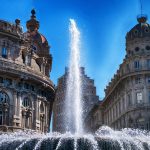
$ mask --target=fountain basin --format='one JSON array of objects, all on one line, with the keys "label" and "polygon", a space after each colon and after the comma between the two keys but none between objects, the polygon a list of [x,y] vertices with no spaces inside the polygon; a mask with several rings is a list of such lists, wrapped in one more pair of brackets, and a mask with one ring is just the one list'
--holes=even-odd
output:
[{"label": "fountain basin", "polygon": [[120,131],[115,131],[108,127],[101,127],[94,135],[90,134],[80,135],[73,135],[69,132],[64,134],[56,133],[50,133],[44,134],[38,133],[34,131],[21,131],[10,133],[5,133],[0,135],[0,150],[53,150],[150,150],[150,134],[148,131],[129,129],[123,129]]}]

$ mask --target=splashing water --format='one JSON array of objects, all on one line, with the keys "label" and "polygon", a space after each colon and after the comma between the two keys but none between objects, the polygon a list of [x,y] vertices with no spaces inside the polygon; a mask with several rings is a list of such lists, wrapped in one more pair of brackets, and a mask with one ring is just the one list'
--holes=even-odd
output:
[{"label": "splashing water", "polygon": [[66,132],[65,134],[56,133],[56,132],[52,133],[42,134],[32,131],[21,131],[10,133],[1,134],[0,137],[0,150],[26,150],[24,149],[33,150],[49,150],[47,149],[54,150],[150,150],[150,132],[142,130],[134,129],[123,129],[120,131],[116,131],[106,126],[102,126],[94,135],[92,134],[86,134],[82,135],[72,134],[70,132]]},{"label": "splashing water", "polygon": [[83,132],[82,121],[82,103],[81,99],[82,99],[81,85],[80,66],[80,33],[77,27],[75,20],[71,19],[70,20],[70,29],[69,27],[71,37],[70,48],[71,52],[70,50],[69,70],[67,82],[67,87],[65,103],[66,116],[65,117],[65,125],[66,131],[68,131],[76,134],[80,134]]}]

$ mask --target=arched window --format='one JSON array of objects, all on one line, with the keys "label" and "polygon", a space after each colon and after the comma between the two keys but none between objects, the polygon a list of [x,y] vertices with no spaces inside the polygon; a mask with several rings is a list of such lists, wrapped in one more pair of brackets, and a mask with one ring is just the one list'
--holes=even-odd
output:
[{"label": "arched window", "polygon": [[30,102],[29,98],[25,97],[22,102],[22,105],[25,107],[29,107],[27,108],[31,107],[31,100]]},{"label": "arched window", "polygon": [[2,91],[0,91],[0,103],[8,103],[9,99],[8,95],[4,92]]},{"label": "arched window", "polygon": [[40,113],[44,113],[44,104],[42,102],[40,105]]},{"label": "arched window", "polygon": [[24,65],[25,63],[25,56],[22,52],[22,58]]},{"label": "arched window", "polygon": [[7,48],[6,47],[2,47],[2,56],[3,58],[7,58]]},{"label": "arched window", "polygon": [[149,45],[145,47],[147,49],[145,50],[150,50],[150,46]]},{"label": "arched window", "polygon": [[5,125],[3,124],[8,125],[9,123],[9,98],[7,94],[5,92],[1,91],[0,92],[0,125]]}]

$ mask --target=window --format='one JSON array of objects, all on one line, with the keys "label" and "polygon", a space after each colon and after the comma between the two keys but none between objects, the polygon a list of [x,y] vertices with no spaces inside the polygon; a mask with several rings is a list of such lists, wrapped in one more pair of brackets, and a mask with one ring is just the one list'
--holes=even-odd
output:
[{"label": "window", "polygon": [[131,95],[129,93],[128,98],[128,104],[129,106],[132,105],[131,99]]},{"label": "window", "polygon": [[34,91],[35,89],[33,85],[31,85],[31,90]]},{"label": "window", "polygon": [[10,52],[11,53],[11,57],[14,57],[15,55],[15,49],[13,47]]},{"label": "window", "polygon": [[148,98],[150,104],[150,90],[149,93]]},{"label": "window", "polygon": [[150,83],[150,76],[147,77],[147,82]]},{"label": "window", "polygon": [[4,102],[2,103],[8,103],[9,98],[7,94],[4,92],[0,91],[0,103]]},{"label": "window", "polygon": [[24,84],[25,89],[29,89],[29,84],[27,83]]},{"label": "window", "polygon": [[3,58],[7,58],[7,50],[4,46],[2,49],[2,56]]},{"label": "window", "polygon": [[129,56],[131,53],[131,51],[129,49],[128,52]]},{"label": "window", "polygon": [[4,78],[0,77],[0,83],[3,83],[3,79]]},{"label": "window", "polygon": [[128,63],[126,66],[128,73],[130,70],[129,64]]},{"label": "window", "polygon": [[43,113],[44,113],[44,106],[42,102],[40,105],[40,112]]},{"label": "window", "polygon": [[135,80],[135,84],[140,84],[141,82],[141,78],[140,77],[136,77]]},{"label": "window", "polygon": [[142,103],[143,99],[142,94],[143,93],[139,92],[137,94],[136,92],[137,103]]},{"label": "window", "polygon": [[146,46],[146,50],[150,50],[150,46]]},{"label": "window", "polygon": [[147,59],[147,66],[149,70],[150,68],[150,59]]},{"label": "window", "polygon": [[22,58],[24,65],[25,63],[25,56],[22,52]]},{"label": "window", "polygon": [[22,87],[22,83],[20,82],[18,82],[17,87],[20,88]]},{"label": "window", "polygon": [[147,28],[146,27],[144,31],[147,33],[149,33],[149,29]]},{"label": "window", "polygon": [[138,34],[138,30],[136,30],[138,29],[134,30],[134,35],[137,36]]},{"label": "window", "polygon": [[136,47],[135,50],[137,53],[139,51],[139,47]]},{"label": "window", "polygon": [[31,107],[31,103],[29,99],[27,97],[25,98],[24,99],[22,103],[23,106],[26,107]]},{"label": "window", "polygon": [[7,86],[13,85],[12,84],[12,80],[7,78],[4,80],[4,84]]},{"label": "window", "polygon": [[36,53],[37,49],[38,48],[34,45],[31,45],[31,47],[32,51]]},{"label": "window", "polygon": [[135,69],[139,69],[140,68],[140,64],[139,61],[135,61],[134,63],[134,67]]}]

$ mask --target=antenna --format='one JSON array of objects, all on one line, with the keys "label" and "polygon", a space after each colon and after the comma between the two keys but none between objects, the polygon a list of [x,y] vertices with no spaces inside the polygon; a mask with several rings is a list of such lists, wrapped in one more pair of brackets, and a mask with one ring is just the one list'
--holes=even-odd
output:
[{"label": "antenna", "polygon": [[144,15],[143,12],[143,5],[142,0],[139,0],[140,8],[140,15],[137,16],[137,21],[140,23],[145,23],[147,20],[147,15]]},{"label": "antenna", "polygon": [[140,1],[140,5],[141,17],[143,13],[143,9],[142,0],[138,0]]}]

